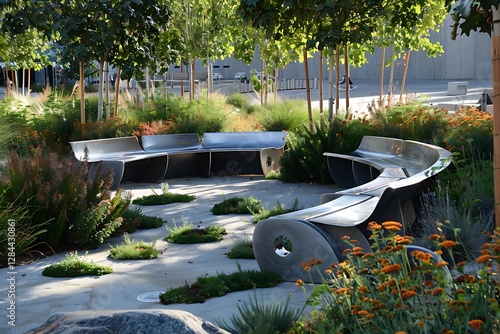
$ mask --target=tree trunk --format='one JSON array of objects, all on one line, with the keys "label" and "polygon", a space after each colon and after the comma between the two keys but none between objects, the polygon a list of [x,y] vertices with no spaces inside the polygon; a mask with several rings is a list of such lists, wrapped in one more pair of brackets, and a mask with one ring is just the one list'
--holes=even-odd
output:
[{"label": "tree trunk", "polygon": [[329,51],[329,103],[329,118],[328,118],[330,125],[334,117],[333,116],[334,109],[333,107],[334,103],[334,99],[333,95],[334,95],[333,91],[334,83],[333,85],[334,79],[333,81],[334,60],[334,52],[333,48],[330,48]]},{"label": "tree trunk", "polygon": [[107,62],[105,62],[105,83],[104,81],[105,87],[105,96],[106,100],[105,104],[106,114],[106,118],[109,119],[110,115],[110,96],[109,91],[110,87],[109,80],[109,63]]},{"label": "tree trunk", "polygon": [[[184,81],[183,76],[184,78],[183,74],[181,77],[180,88],[180,96],[183,97],[184,95]],[[183,73],[184,73],[184,69],[182,61],[181,60],[180,68],[180,72]]]},{"label": "tree trunk", "polygon": [[389,108],[392,104],[393,92],[394,89],[393,84],[394,75],[395,55],[395,48],[393,44],[391,52],[391,57],[390,59],[391,63],[389,83],[388,94],[388,104]]},{"label": "tree trunk", "polygon": [[[273,90],[274,98],[274,103],[278,102],[277,101],[277,95],[279,79],[279,70],[275,63],[275,72],[274,77],[275,77]],[[277,48],[276,53],[276,59],[278,59],[279,55],[279,51]]]},{"label": "tree trunk", "polygon": [[190,99],[194,99],[195,97],[195,63],[194,61],[190,63],[191,70],[190,83]]},{"label": "tree trunk", "polygon": [[321,49],[319,52],[319,111],[320,115],[323,115],[323,75],[322,77],[323,69],[323,52]]},{"label": "tree trunk", "polygon": [[85,124],[85,100],[84,96],[85,92],[84,73],[84,66],[83,62],[79,62],[79,72],[80,78],[79,76],[80,105],[81,120],[81,124]]},{"label": "tree trunk", "polygon": [[309,129],[312,134],[313,131],[313,121],[311,103],[311,98],[309,80],[309,73],[307,55],[307,50],[304,46],[303,50],[304,64],[305,73],[306,87],[307,104],[309,120]]},{"label": "tree trunk", "polygon": [[494,178],[495,200],[495,213],[496,227],[500,229],[500,7],[498,9],[492,6],[493,20],[492,54],[492,72],[493,94],[492,101],[493,99],[494,139]]},{"label": "tree trunk", "polygon": [[99,77],[98,104],[98,109],[97,120],[98,122],[102,120],[103,118],[103,70],[104,62],[102,59],[99,63]]},{"label": "tree trunk", "polygon": [[349,68],[348,45],[347,47],[347,43],[344,48],[344,52],[345,64],[344,63],[345,69],[345,73],[346,95],[346,113],[349,108],[350,88]]},{"label": "tree trunk", "polygon": [[340,90],[339,85],[340,75],[339,71],[340,65],[340,46],[337,45],[336,50],[336,114],[338,114],[338,112],[340,105],[339,106],[340,100]]},{"label": "tree trunk", "polygon": [[5,62],[5,72],[6,80],[5,78],[6,86],[6,97],[8,97],[11,95],[11,91],[12,79],[10,79],[9,71],[7,62]]},{"label": "tree trunk", "polygon": [[26,77],[25,79],[26,75],[25,72],[26,72],[24,68],[22,68],[22,95],[25,96],[25,87],[26,79],[25,81]]},{"label": "tree trunk", "polygon": [[119,94],[120,84],[121,70],[121,66],[118,66],[117,69],[117,76],[115,80],[115,91],[114,106],[114,110],[113,114],[115,118],[116,117],[118,116],[118,104]]},{"label": "tree trunk", "polygon": [[402,81],[400,92],[400,96],[399,101],[401,102],[403,98],[403,96],[405,85],[407,74],[408,67],[409,63],[410,54],[411,50],[408,50],[405,57],[405,66]]},{"label": "tree trunk", "polygon": [[379,101],[381,104],[383,97],[383,89],[385,70],[385,48],[380,49],[382,53],[381,60],[380,79],[379,97]]},{"label": "tree trunk", "polygon": [[31,78],[31,71],[29,68],[28,73],[27,88],[28,95],[30,92],[31,84],[30,86]]}]

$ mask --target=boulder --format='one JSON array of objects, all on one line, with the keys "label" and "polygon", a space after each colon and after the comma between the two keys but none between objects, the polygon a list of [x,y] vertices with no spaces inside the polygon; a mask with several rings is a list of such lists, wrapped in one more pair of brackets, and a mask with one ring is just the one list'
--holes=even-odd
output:
[{"label": "boulder", "polygon": [[187,312],[178,310],[124,310],[124,311],[102,310],[98,311],[84,311],[63,313],[59,313],[49,317],[44,324],[26,333],[29,334],[95,334],[115,333],[126,334],[154,334],[158,333],[167,334],[198,334],[203,333],[218,334],[229,333],[217,327],[211,323],[206,321]]}]

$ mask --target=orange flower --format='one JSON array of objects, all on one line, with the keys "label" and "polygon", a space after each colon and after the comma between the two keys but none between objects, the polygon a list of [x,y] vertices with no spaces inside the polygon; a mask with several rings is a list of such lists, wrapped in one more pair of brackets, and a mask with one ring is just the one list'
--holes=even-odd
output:
[{"label": "orange flower", "polygon": [[447,240],[440,242],[439,245],[440,246],[446,249],[449,249],[454,247],[458,244],[454,241],[450,240]]},{"label": "orange flower", "polygon": [[400,271],[402,268],[403,267],[399,264],[392,264],[394,265],[389,265],[381,269],[381,272],[386,273],[386,274],[389,273]]},{"label": "orange flower", "polygon": [[432,296],[436,296],[442,293],[443,291],[444,293],[444,289],[440,287],[436,288],[435,288],[432,293],[434,295]]},{"label": "orange flower", "polygon": [[479,319],[474,319],[476,320],[472,320],[467,323],[472,327],[477,330],[480,330],[481,326],[485,323],[483,321]]},{"label": "orange flower", "polygon": [[303,284],[304,284],[302,279],[298,279],[295,284],[298,286],[303,286]]},{"label": "orange flower", "polygon": [[401,296],[403,300],[405,300],[409,298],[418,294],[416,291],[407,291],[403,292]]},{"label": "orange flower", "polygon": [[341,288],[337,290],[336,291],[337,295],[339,295],[343,293],[350,293],[350,289],[348,288]]},{"label": "orange flower", "polygon": [[371,221],[373,222],[369,222],[368,227],[368,229],[373,230],[378,230],[382,229],[382,225],[376,224],[378,223]]},{"label": "orange flower", "polygon": [[328,269],[326,269],[325,272],[328,276],[329,275],[332,273],[332,270]]},{"label": "orange flower", "polygon": [[394,334],[406,334],[406,332],[404,331],[399,331]]},{"label": "orange flower", "polygon": [[445,261],[441,261],[436,263],[436,267],[439,267],[437,268],[447,266],[449,263]]},{"label": "orange flower", "polygon": [[401,230],[402,224],[398,222],[392,221],[389,221],[382,223],[382,226],[386,229],[390,231],[396,232]]},{"label": "orange flower", "polygon": [[483,255],[477,258],[476,261],[478,263],[484,263],[489,261],[491,257],[490,255],[486,254],[487,255]]},{"label": "orange flower", "polygon": [[433,234],[429,236],[429,239],[432,240],[436,240],[441,238],[441,236],[437,234]]}]

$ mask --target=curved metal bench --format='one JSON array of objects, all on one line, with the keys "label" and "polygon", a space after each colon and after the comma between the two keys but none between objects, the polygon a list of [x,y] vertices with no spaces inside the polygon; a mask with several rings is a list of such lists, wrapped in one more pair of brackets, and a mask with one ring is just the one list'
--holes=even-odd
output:
[{"label": "curved metal bench", "polygon": [[[342,252],[348,245],[340,239],[344,236],[348,236],[359,241],[359,246],[370,252],[369,232],[366,228],[369,221],[383,222],[389,220],[400,221],[406,229],[416,220],[416,204],[425,186],[424,182],[448,166],[451,161],[451,153],[439,147],[422,143],[389,138],[366,136],[359,149],[348,155],[331,153],[323,153],[327,158],[331,177],[345,188],[333,193],[322,195],[321,204],[315,207],[269,218],[258,223],[253,234],[253,249],[260,269],[280,274],[285,280],[294,281],[300,278],[305,281],[322,282],[322,274],[330,265],[343,260]],[[312,258],[324,260],[317,271],[305,272],[299,264]],[[373,141],[368,145],[365,141]]]},{"label": "curved metal bench", "polygon": [[266,175],[271,171],[279,169],[279,160],[284,151],[284,147],[286,142],[286,132],[271,131],[267,132],[213,132],[204,134],[202,144],[204,148],[210,150],[211,156],[210,173],[213,175],[261,174]]},{"label": "curved metal bench", "polygon": [[227,132],[223,133],[205,133],[202,144],[198,135],[194,133],[155,135],[148,135],[142,136],[142,148],[136,136],[69,142],[77,160],[89,162],[92,176],[97,170],[99,161],[102,172],[111,169],[113,173],[113,189],[117,188],[122,182],[160,182],[164,179],[199,176],[206,177],[213,175],[267,174],[271,171],[279,169],[279,160],[284,151],[284,147],[286,140],[286,132]]}]

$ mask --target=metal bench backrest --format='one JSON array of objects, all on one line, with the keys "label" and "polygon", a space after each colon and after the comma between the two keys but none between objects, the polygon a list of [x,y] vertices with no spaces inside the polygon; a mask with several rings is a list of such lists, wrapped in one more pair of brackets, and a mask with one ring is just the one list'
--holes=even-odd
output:
[{"label": "metal bench backrest", "polygon": [[85,160],[85,148],[87,148],[87,158],[89,162],[97,161],[110,156],[114,156],[122,154],[130,154],[144,152],[139,143],[137,137],[133,136],[127,136],[129,137],[124,137],[101,139],[69,142],[76,158],[81,161]]},{"label": "metal bench backrest", "polygon": [[203,147],[207,149],[253,149],[274,148],[279,149],[283,148],[286,142],[286,132],[280,132],[276,131],[274,132],[231,132],[205,133],[203,137]]},{"label": "metal bench backrest", "polygon": [[382,157],[395,156],[401,153],[405,144],[404,140],[400,139],[384,137],[364,136],[360,144],[356,150],[352,154],[357,156],[364,157]]},{"label": "metal bench backrest", "polygon": [[404,167],[410,176],[423,172],[432,167],[440,158],[440,153],[435,147],[429,146],[423,143],[411,141],[406,141],[403,150],[399,156],[397,160],[402,161]]},{"label": "metal bench backrest", "polygon": [[166,152],[176,150],[197,150],[203,148],[201,144],[200,139],[197,133],[184,133],[182,134],[175,134],[153,135],[148,135],[142,136],[142,145],[143,149],[147,152]]}]

